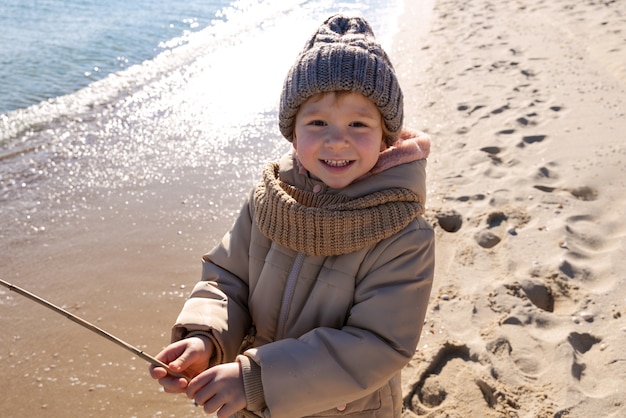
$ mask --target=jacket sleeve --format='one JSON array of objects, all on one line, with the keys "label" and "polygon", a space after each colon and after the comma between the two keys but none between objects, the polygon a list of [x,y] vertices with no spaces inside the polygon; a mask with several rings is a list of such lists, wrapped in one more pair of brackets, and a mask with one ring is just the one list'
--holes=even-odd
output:
[{"label": "jacket sleeve", "polygon": [[193,332],[207,333],[215,345],[215,352],[209,366],[235,360],[242,342],[251,325],[250,315],[248,309],[248,258],[251,224],[249,199],[244,205],[231,229],[217,246],[202,258],[202,280],[196,284],[181,311],[172,330],[172,341],[180,340]]},{"label": "jacket sleeve", "polygon": [[248,350],[244,353],[260,366],[266,404],[265,416],[284,418],[309,415],[360,399],[382,387],[408,363],[414,354],[421,332],[434,275],[434,231],[421,217],[402,231],[376,245],[365,257],[356,283],[353,305],[344,326],[340,329],[322,327],[313,329],[300,337],[282,340]]}]

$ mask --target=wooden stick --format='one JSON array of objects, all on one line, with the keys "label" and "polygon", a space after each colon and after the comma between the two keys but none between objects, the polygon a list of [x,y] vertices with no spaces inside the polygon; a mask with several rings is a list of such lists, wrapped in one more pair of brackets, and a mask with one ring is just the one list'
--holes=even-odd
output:
[{"label": "wooden stick", "polygon": [[88,329],[133,353],[143,359],[156,366],[164,368],[170,375],[188,380],[190,379],[182,374],[174,372],[164,363],[135,347],[92,324],[69,312],[19,287],[13,285],[5,281],[0,279],[0,284],[19,294],[28,298],[66,317],[72,321]]},{"label": "wooden stick", "polygon": [[[17,293],[28,298],[66,317],[72,321],[88,329],[133,353],[152,364],[156,366],[164,368],[171,376],[182,378],[188,381],[191,379],[180,373],[174,372],[164,363],[135,347],[116,337],[96,326],[69,312],[53,304],[42,298],[19,287],[0,279],[0,284]],[[253,418],[259,418],[257,415],[245,409],[238,411],[245,416]]]}]

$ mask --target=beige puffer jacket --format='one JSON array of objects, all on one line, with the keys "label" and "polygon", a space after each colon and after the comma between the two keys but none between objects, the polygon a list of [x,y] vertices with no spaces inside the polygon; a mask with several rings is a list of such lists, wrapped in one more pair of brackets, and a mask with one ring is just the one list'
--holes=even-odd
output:
[{"label": "beige puffer jacket", "polygon": [[[411,203],[423,209],[425,198],[425,168],[429,142],[424,136],[405,133],[399,146],[391,150],[367,178],[339,190],[330,190],[324,184],[301,173],[293,156],[288,156],[266,170],[265,183],[249,197],[231,230],[217,247],[203,257],[202,279],[194,288],[174,326],[172,340],[178,340],[195,331],[207,332],[217,348],[211,364],[240,360],[243,369],[248,409],[263,417],[282,418],[344,416],[389,418],[401,416],[400,372],[415,352],[425,315],[434,273],[434,234],[430,225],[418,214],[406,219],[390,219],[387,215],[389,204],[367,208],[368,223],[384,225],[390,221],[397,229],[370,243],[346,254],[326,255],[324,243],[313,247],[322,249],[320,255],[302,252],[316,239],[336,239],[317,233],[325,227],[323,215],[318,226],[303,231],[300,225],[281,225],[287,230],[285,239],[270,240],[265,234],[281,235],[280,225],[268,228],[258,211],[262,206],[263,187],[269,188],[270,184],[305,192],[308,200],[315,200],[315,195],[328,197],[314,204],[320,208],[329,200],[337,208],[379,192],[386,196],[386,189],[397,188],[417,198]],[[338,231],[352,242],[379,229],[356,223],[358,231]],[[252,345],[242,348],[242,342],[251,329],[256,330]],[[290,197],[282,196],[302,211],[309,209]],[[291,243],[290,234],[296,234],[295,249],[277,242]],[[358,207],[354,213],[361,219]]]}]

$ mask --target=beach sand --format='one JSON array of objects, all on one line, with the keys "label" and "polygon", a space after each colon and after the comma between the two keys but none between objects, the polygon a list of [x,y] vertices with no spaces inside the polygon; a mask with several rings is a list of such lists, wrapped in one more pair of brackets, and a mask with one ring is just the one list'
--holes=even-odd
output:
[{"label": "beach sand", "polygon": [[626,292],[625,288],[626,140],[626,4],[618,2],[476,1],[436,0],[428,33],[421,36],[417,50],[409,35],[420,11],[408,9],[402,22],[402,34],[395,53],[407,100],[408,125],[423,128],[434,138],[428,170],[428,217],[437,230],[437,265],[435,283],[423,333],[416,356],[404,373],[405,400],[410,409],[403,417],[626,417]]},{"label": "beach sand", "polygon": [[[408,0],[391,54],[406,96],[406,126],[428,132],[433,140],[428,172],[427,216],[437,233],[437,264],[435,282],[422,337],[413,360],[402,373],[406,408],[403,417],[626,417],[626,295],[623,270],[626,266],[625,177],[626,4],[616,1],[602,3],[528,0],[494,2],[486,1],[435,0],[421,7]],[[168,343],[170,327],[200,270],[199,257],[227,231],[240,200],[223,200],[223,216],[206,217],[197,207],[202,201],[188,185],[153,186],[134,200],[111,196],[98,210],[86,210],[70,222],[49,224],[45,233],[10,239],[2,248],[1,278],[39,294],[153,355]],[[0,359],[2,363],[0,414],[4,417],[197,417],[200,411],[184,397],[163,394],[147,372],[147,364],[119,347],[30,301],[0,289]]]}]

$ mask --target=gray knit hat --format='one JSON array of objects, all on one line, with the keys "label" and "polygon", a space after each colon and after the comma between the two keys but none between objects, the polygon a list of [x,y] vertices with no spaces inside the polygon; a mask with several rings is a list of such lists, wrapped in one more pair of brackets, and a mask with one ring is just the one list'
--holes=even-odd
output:
[{"label": "gray knit hat", "polygon": [[391,138],[385,138],[388,144],[395,142],[401,131],[403,119],[403,95],[391,63],[387,55],[375,38],[373,31],[367,21],[359,17],[349,17],[338,14],[327,19],[311,37],[289,71],[285,80],[280,102],[279,115],[279,128],[284,137],[292,142],[295,117],[302,103],[316,93],[334,91],[351,91],[360,93],[369,99],[378,107]]}]

